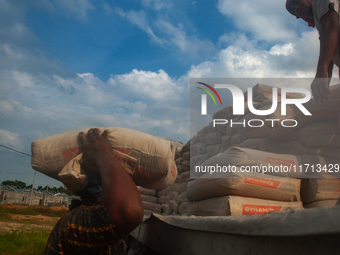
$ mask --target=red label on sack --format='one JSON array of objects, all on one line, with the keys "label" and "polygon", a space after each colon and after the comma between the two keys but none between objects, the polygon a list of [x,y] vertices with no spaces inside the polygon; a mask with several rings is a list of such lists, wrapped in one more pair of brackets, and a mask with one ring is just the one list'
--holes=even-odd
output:
[{"label": "red label on sack", "polygon": [[63,157],[64,162],[67,163],[72,159],[78,155],[82,152],[82,148],[76,147],[72,147],[74,148],[69,148],[62,151]]},{"label": "red label on sack", "polygon": [[288,160],[277,158],[266,157],[262,162],[269,163],[277,165],[288,166],[294,166],[295,164],[295,162],[291,160]]},{"label": "red label on sack", "polygon": [[270,206],[256,205],[242,204],[242,214],[245,215],[259,214],[263,214],[268,213],[274,211],[281,211],[282,207],[283,206]]},{"label": "red label on sack", "polygon": [[261,178],[254,178],[245,176],[244,182],[253,184],[266,187],[273,188],[275,189],[279,187],[281,183],[280,181],[274,181],[269,179]]}]

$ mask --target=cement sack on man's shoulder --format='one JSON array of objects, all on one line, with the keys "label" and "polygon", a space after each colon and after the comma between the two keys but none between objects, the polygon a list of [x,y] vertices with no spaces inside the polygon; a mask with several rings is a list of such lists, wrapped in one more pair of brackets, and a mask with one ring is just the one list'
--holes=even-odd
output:
[{"label": "cement sack on man's shoulder", "polygon": [[335,200],[323,200],[314,202],[304,205],[305,208],[309,208],[322,207],[331,207],[336,205],[338,200],[337,199]]},{"label": "cement sack on man's shoulder", "polygon": [[335,200],[339,199],[340,195],[340,179],[334,178],[329,179],[328,178],[324,178],[320,179],[302,179],[301,182],[301,199],[305,205],[316,201],[327,200]]},{"label": "cement sack on man's shoulder", "polygon": [[233,215],[231,216],[243,215],[262,214],[269,213],[275,211],[281,211],[281,212],[297,210],[302,210],[304,209],[301,202],[280,202],[276,201],[242,197],[236,196],[223,196],[225,197],[212,198],[197,202],[192,202],[188,203],[187,208],[188,215],[205,216],[224,216]]},{"label": "cement sack on man's shoulder", "polygon": [[[177,147],[169,141],[144,133],[124,128],[108,127],[110,128],[100,128],[101,131],[108,130],[109,132],[108,138],[115,157],[119,159],[125,169],[132,177],[135,183],[146,188],[155,189],[161,189],[173,184],[177,175],[177,169],[174,160],[176,149]],[[80,168],[81,152],[78,136],[79,132],[87,133],[88,129],[81,129],[42,139],[32,142],[32,167],[36,170],[63,182],[68,189],[72,192],[78,191],[85,187],[89,181],[97,183],[99,180],[88,179]]]},{"label": "cement sack on man's shoulder", "polygon": [[[286,115],[281,115],[281,103],[278,103],[275,111],[271,114],[262,116],[252,113],[247,115],[238,121],[244,123],[238,126],[238,130],[243,137],[250,138],[274,138],[289,134],[310,123],[321,121],[338,121],[339,119],[340,99],[330,99],[321,104],[312,99],[303,105],[312,115],[306,115],[295,105],[286,104]],[[272,106],[268,106],[261,109],[262,110],[268,110]]]},{"label": "cement sack on man's shoulder", "polygon": [[210,198],[231,195],[244,196],[248,197],[281,201],[300,201],[300,179],[274,177],[269,175],[252,173],[247,174],[240,173],[230,174],[228,178],[220,178],[224,174],[214,173],[212,174],[208,173],[192,181],[187,184],[187,197],[191,200],[198,201]]}]

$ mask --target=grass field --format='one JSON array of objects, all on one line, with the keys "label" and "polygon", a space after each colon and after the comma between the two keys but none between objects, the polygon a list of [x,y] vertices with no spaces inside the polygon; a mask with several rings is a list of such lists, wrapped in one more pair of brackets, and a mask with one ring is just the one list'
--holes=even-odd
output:
[{"label": "grass field", "polygon": [[0,254],[5,255],[36,255],[43,254],[46,242],[52,229],[59,218],[63,216],[68,210],[62,207],[45,207],[35,206],[33,207],[17,205],[0,205]]}]

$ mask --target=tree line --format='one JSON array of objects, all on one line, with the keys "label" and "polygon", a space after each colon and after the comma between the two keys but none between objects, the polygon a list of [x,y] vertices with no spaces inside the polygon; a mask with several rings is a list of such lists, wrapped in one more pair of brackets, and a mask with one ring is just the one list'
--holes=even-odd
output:
[{"label": "tree line", "polygon": [[[47,184],[45,187],[41,186],[39,186],[36,188],[34,188],[34,190],[39,191],[47,191],[53,193],[62,193],[72,196],[72,195],[65,187],[61,186],[59,188],[53,187],[49,187]],[[22,189],[32,189],[32,184],[27,186],[28,185],[24,182],[16,180],[14,181],[7,180],[2,182],[2,185],[6,185],[19,188]]]}]

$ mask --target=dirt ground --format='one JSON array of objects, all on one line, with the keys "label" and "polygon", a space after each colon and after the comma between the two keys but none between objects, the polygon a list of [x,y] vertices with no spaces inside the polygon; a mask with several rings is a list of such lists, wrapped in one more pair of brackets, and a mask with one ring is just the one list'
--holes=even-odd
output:
[{"label": "dirt ground", "polygon": [[[59,217],[52,217],[40,215],[31,215],[17,214],[13,214],[7,213],[11,220],[0,220],[0,230],[5,231],[25,230],[39,229],[43,229],[52,230],[55,224],[59,219]],[[28,206],[20,205],[0,205],[0,207],[6,209],[10,209],[25,210]],[[69,210],[64,207],[49,207],[50,210],[57,211],[65,211],[65,213]]]}]

